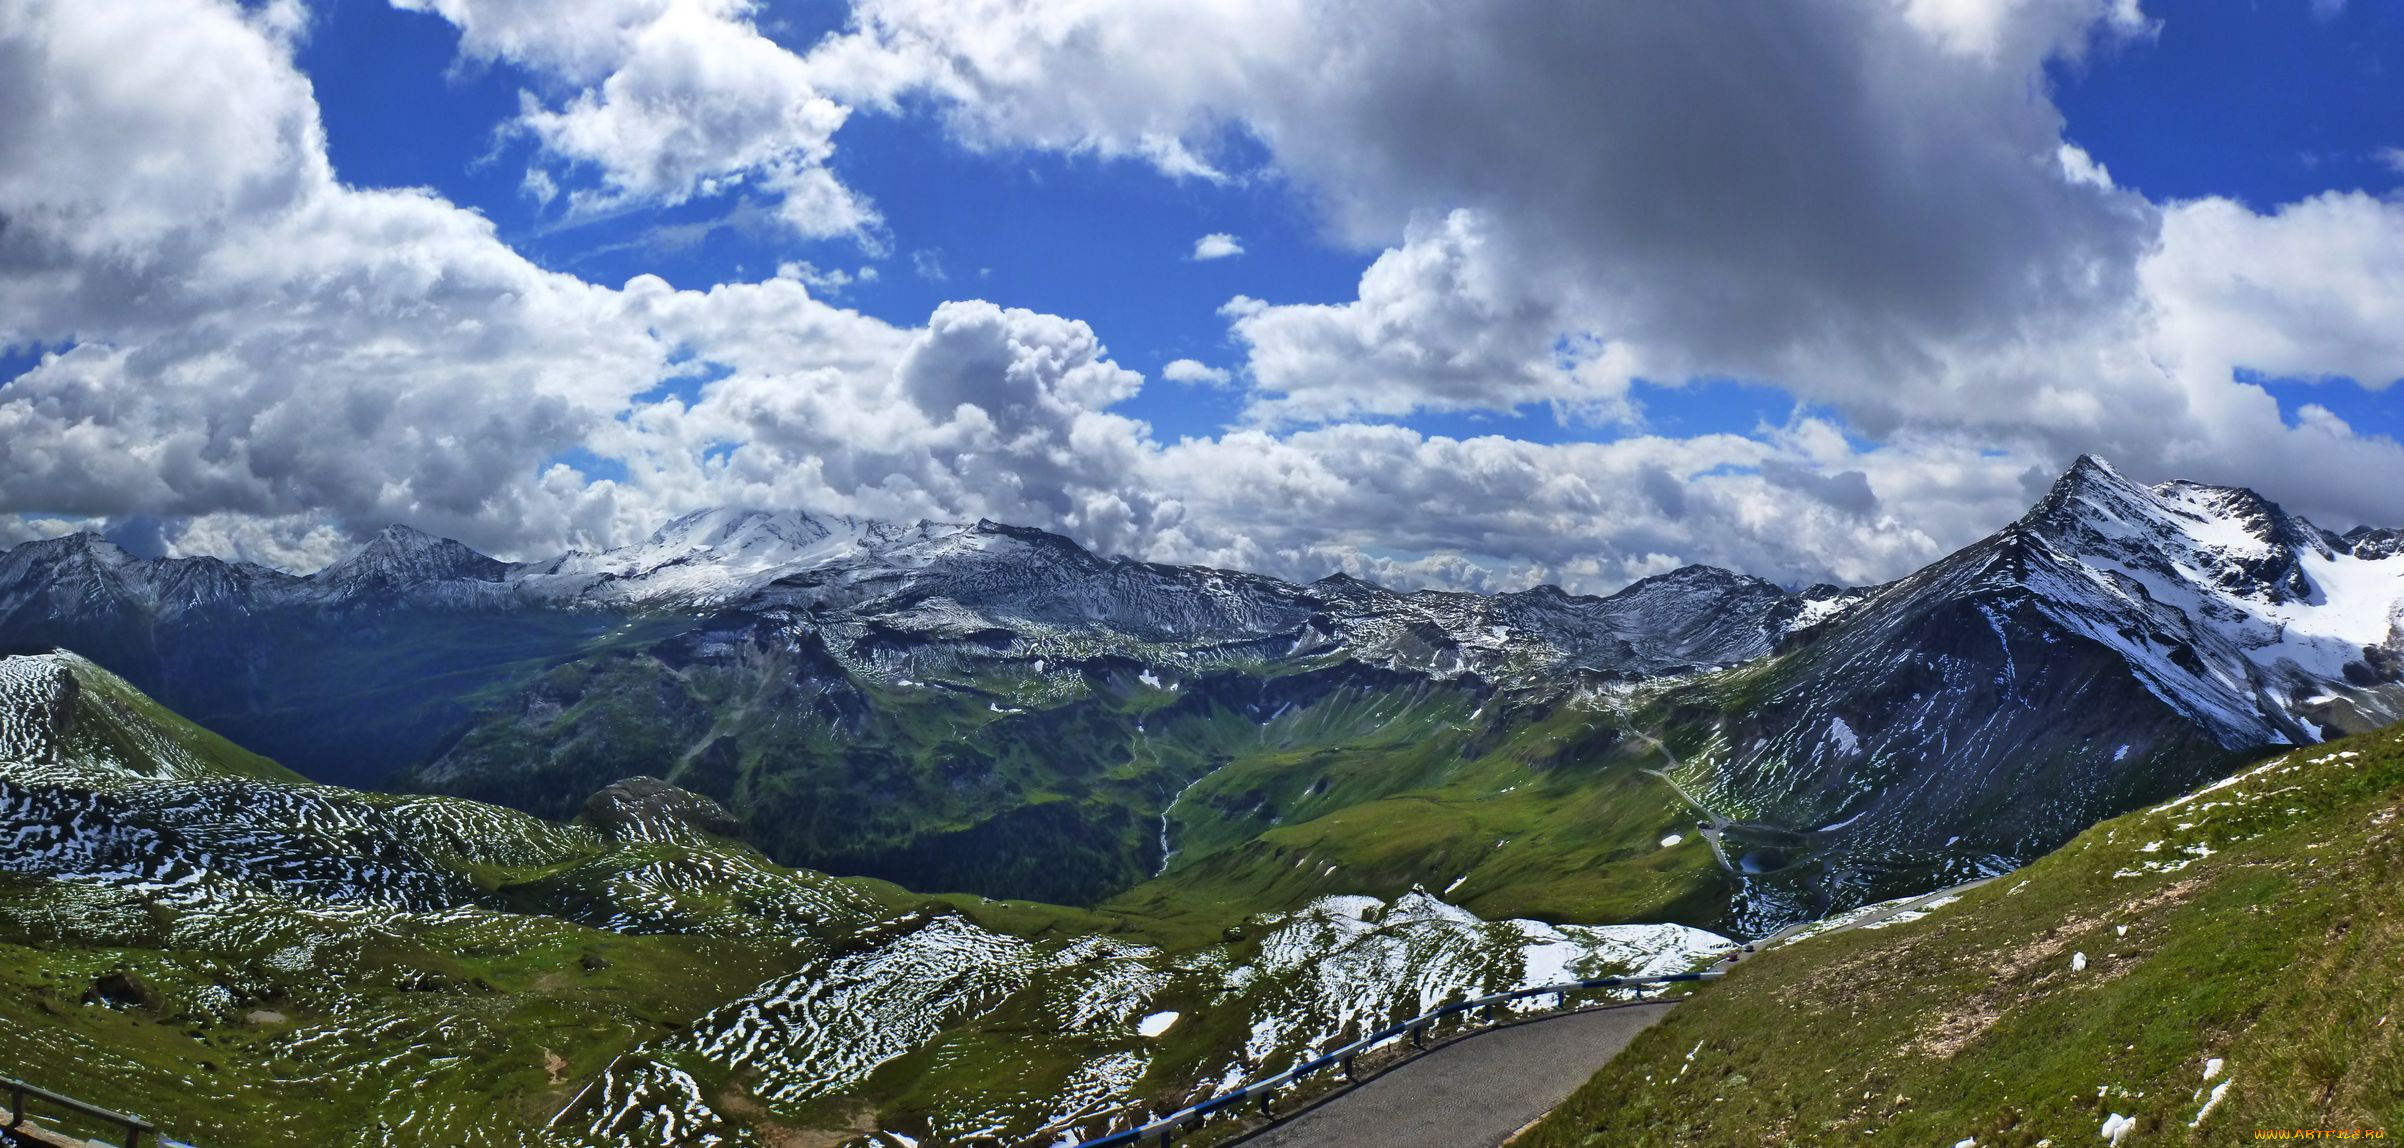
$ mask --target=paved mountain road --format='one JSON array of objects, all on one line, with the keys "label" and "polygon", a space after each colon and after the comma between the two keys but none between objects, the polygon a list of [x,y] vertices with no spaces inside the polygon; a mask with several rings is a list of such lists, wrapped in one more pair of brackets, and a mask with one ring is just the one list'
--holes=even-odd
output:
[{"label": "paved mountain road", "polygon": [[[1492,1148],[1554,1109],[1643,1030],[1663,1017],[1677,1002],[1664,1001],[1562,1014],[1481,1031],[1430,1050],[1350,1090],[1332,1094],[1293,1116],[1236,1142],[1252,1148]],[[1873,925],[1989,883],[1986,877],[1912,898],[1815,935],[1827,935]],[[1739,962],[1778,944],[1804,926],[1792,926],[1732,954]]]},{"label": "paved mountain road", "polygon": [[[1709,846],[1722,869],[1732,874],[1738,873],[1738,867],[1729,860],[1721,841],[1721,832],[1733,823],[1694,797],[1669,772],[1645,768],[1642,772],[1660,779],[1671,787],[1680,798],[1706,818],[1698,827],[1699,833]],[[1659,752],[1671,771],[1682,768],[1682,764],[1663,742],[1648,734],[1635,730],[1626,730],[1629,735],[1650,745]]]},{"label": "paved mountain road", "polygon": [[1250,1148],[1492,1148],[1557,1106],[1641,1031],[1668,1013],[1671,1003],[1649,1003],[1558,1015],[1482,1031],[1404,1064],[1239,1142]]}]

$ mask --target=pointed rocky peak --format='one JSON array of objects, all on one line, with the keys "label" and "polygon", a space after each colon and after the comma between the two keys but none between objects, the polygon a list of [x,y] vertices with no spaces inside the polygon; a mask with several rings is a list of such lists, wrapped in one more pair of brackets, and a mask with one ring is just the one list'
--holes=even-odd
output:
[{"label": "pointed rocky peak", "polygon": [[2072,529],[2099,516],[2108,519],[2149,516],[2156,500],[2151,491],[2120,473],[2106,461],[2092,454],[2081,455],[2022,520],[2022,524],[2042,531]]},{"label": "pointed rocky peak", "polygon": [[965,531],[969,536],[988,542],[1007,542],[1052,557],[1080,563],[1102,564],[1104,560],[1066,536],[1037,528],[1011,525],[981,518]]},{"label": "pointed rocky peak", "polygon": [[1311,582],[1307,588],[1314,596],[1326,601],[1346,603],[1361,606],[1396,595],[1390,589],[1343,571],[1338,571]]},{"label": "pointed rocky peak", "polygon": [[391,587],[450,581],[499,582],[506,577],[510,567],[459,542],[396,523],[379,531],[361,551],[318,572],[311,580],[344,587]]},{"label": "pointed rocky peak", "polygon": [[2149,487],[2133,481],[2096,456],[2083,454],[2021,522],[2052,538],[2088,530],[2110,538],[2171,532],[2190,536],[2194,544],[2224,550],[2263,550],[2315,545],[2318,533],[2254,490],[2180,480]]},{"label": "pointed rocky peak", "polygon": [[2183,481],[2169,482],[2150,488],[2134,483],[2094,457],[2086,455],[2004,538],[2029,540],[2043,550],[2086,566],[2146,571],[2154,576],[2244,598],[2272,602],[2303,599],[2314,591],[2299,562],[2308,550],[2326,556],[2335,550],[2322,533],[2252,490]]},{"label": "pointed rocky peak", "polygon": [[1699,595],[1716,596],[1745,593],[1784,594],[1775,584],[1752,576],[1709,565],[1693,564],[1639,580],[1604,600],[1615,603],[1638,602],[1661,598],[1681,598]]},{"label": "pointed rocky peak", "polygon": [[2104,459],[2091,453],[2082,453],[2057,482],[2057,487],[2064,485],[2080,486],[2087,485],[2120,486],[2132,486],[2136,485]]},{"label": "pointed rocky peak", "polygon": [[51,538],[24,542],[6,553],[12,558],[22,562],[51,564],[81,559],[116,566],[138,561],[128,552],[99,534],[91,532],[80,532]]},{"label": "pointed rocky peak", "polygon": [[2016,538],[2035,542],[2040,548],[2065,555],[2150,552],[2175,543],[2187,533],[2186,526],[2209,517],[2192,508],[2182,510],[2158,490],[2137,483],[2094,455],[2083,455],[2030,511],[2000,536],[2007,545]]}]

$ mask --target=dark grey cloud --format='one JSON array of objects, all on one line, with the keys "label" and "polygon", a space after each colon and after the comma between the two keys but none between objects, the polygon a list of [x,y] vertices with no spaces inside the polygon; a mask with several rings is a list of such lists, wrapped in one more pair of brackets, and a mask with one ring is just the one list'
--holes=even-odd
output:
[{"label": "dark grey cloud", "polygon": [[1263,119],[1283,159],[1326,193],[1350,233],[1365,239],[1393,234],[1401,218],[1432,203],[1482,208],[1515,244],[1517,266],[1568,267],[1613,335],[1678,352],[1695,367],[1849,390],[1842,373],[1924,373],[1931,358],[1964,342],[2016,339],[2031,322],[2066,322],[2130,292],[2135,261],[2154,230],[2142,203],[2059,175],[2060,116],[2021,67],[1962,52],[1906,24],[1901,6],[1834,0],[1559,5],[1538,0],[1418,6],[1354,25],[1345,58],[1356,62],[1289,119]]},{"label": "dark grey cloud", "polygon": [[1879,509],[1879,500],[1870,485],[1866,474],[1858,470],[1824,473],[1787,461],[1771,460],[1763,463],[1761,471],[1765,479],[1779,487],[1800,492],[1841,511],[1864,517],[1874,515]]},{"label": "dark grey cloud", "polygon": [[1647,466],[1640,471],[1637,477],[1639,487],[1647,498],[1663,517],[1674,520],[1684,517],[1686,512],[1685,488],[1680,479],[1659,466]]},{"label": "dark grey cloud", "polygon": [[2132,0],[1822,0],[1565,5],[1535,0],[1139,0],[1097,6],[1063,0],[856,0],[860,30],[812,53],[822,83],[869,107],[931,92],[970,146],[1052,148],[1150,159],[1171,175],[1211,167],[1214,141],[1245,134],[1265,147],[1275,176],[1310,196],[1338,239],[1383,253],[1350,302],[1239,299],[1227,309],[1263,425],[1545,401],[1627,423],[1626,382],[1736,376],[1780,386],[1877,441],[1954,435],[2054,472],[2084,450],[2102,452],[2145,474],[2204,473],[2281,490],[2293,501],[2355,516],[2404,475],[2404,451],[2321,410],[2293,421],[2232,371],[2267,364],[2306,378],[2338,372],[2376,387],[2404,372],[2404,296],[2391,269],[2404,257],[2404,205],[2335,194],[2266,212],[2226,200],[2149,204],[2068,140],[2048,89],[2048,64],[2140,44],[2158,28]]},{"label": "dark grey cloud", "polygon": [[[820,50],[833,88],[863,40],[885,48],[885,68],[854,68],[890,89],[897,73],[950,98],[966,138],[1152,155],[1165,131],[1198,150],[1230,129],[1257,136],[1348,242],[1382,248],[1415,229],[1339,323],[1240,300],[1233,317],[1263,379],[1291,397],[1317,377],[1350,377],[1359,410],[1399,396],[1442,406],[1525,403],[1533,386],[1596,398],[1592,375],[1546,369],[1551,340],[1584,334],[1635,351],[1620,367],[1676,382],[1697,374],[1763,378],[1843,408],[1874,435],[1907,418],[1940,422],[1965,408],[1925,383],[1986,352],[2079,333],[2135,296],[2136,263],[2159,229],[2144,199],[2065,172],[2061,117],[2041,88],[2046,60],[2143,27],[2130,6],[2093,2],[1909,4],[1846,0],[1565,5],[1542,0],[1135,3],[1090,9],[1032,0],[969,7],[930,0],[862,0],[862,35]],[[1472,226],[1430,222],[1464,212]]]}]

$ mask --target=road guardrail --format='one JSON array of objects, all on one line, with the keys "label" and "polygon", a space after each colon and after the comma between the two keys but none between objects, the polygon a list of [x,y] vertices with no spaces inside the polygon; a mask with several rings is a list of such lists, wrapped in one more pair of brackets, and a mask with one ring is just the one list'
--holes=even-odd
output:
[{"label": "road guardrail", "polygon": [[146,1136],[155,1137],[157,1128],[147,1120],[106,1109],[14,1079],[0,1078],[0,1090],[8,1093],[10,1101],[8,1129],[12,1131],[24,1125],[27,1119],[27,1100],[36,1100],[98,1122],[122,1129],[124,1136],[124,1148],[141,1148]]},{"label": "road guardrail", "polygon": [[1279,1091],[1325,1070],[1339,1068],[1352,1080],[1355,1057],[1382,1045],[1405,1037],[1424,1049],[1427,1030],[1445,1019],[1476,1010],[1498,1011],[1502,1005],[1553,994],[1565,1002],[1572,993],[1716,979],[1724,974],[1717,968],[1693,972],[1647,977],[1607,977],[1523,989],[1450,1004],[1382,1029],[1273,1075],[1121,1131],[1079,1143],[1075,1148],[1128,1148],[1155,1136],[1166,1147],[1179,1129],[1249,1103],[1257,1103],[1264,1118],[1274,1119],[1273,1100]]}]

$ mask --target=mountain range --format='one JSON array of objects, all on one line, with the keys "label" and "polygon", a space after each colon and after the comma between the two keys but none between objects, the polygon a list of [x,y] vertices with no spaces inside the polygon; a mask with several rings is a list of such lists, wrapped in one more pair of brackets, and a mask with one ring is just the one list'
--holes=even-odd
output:
[{"label": "mountain range", "polygon": [[2248,491],[2175,482],[2147,488],[2089,457],[2015,524],[1912,575],[1879,587],[1786,589],[1739,573],[1692,565],[1611,594],[1396,592],[1342,574],[1311,583],[1098,556],[1055,534],[992,523],[903,525],[789,512],[699,511],[628,548],[510,564],[400,525],[384,529],[358,553],[306,577],[212,558],[139,559],[90,534],[26,543],[0,556],[0,649],[75,649],[190,717],[319,781],[463,796],[563,819],[621,777],[658,774],[731,810],[739,834],[779,861],[927,889],[1163,911],[1189,897],[1289,909],[1336,888],[1392,897],[1416,887],[1456,890],[1473,909],[1587,920],[1671,919],[1744,933],[2030,859],[2098,820],[2193,785],[2253,748],[2375,727],[2404,707],[2404,540],[2393,530],[2325,531]]}]

